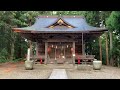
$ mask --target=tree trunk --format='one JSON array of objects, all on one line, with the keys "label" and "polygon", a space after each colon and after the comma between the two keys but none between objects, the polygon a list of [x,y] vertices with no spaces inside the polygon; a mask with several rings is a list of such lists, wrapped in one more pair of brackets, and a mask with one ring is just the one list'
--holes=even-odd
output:
[{"label": "tree trunk", "polygon": [[102,51],[101,42],[101,38],[99,36],[99,43],[100,55],[100,61],[102,61]]},{"label": "tree trunk", "polygon": [[110,30],[110,50],[111,54],[110,63],[113,67],[113,63],[112,52],[113,45],[112,44],[112,32]]},{"label": "tree trunk", "polygon": [[19,34],[18,42],[20,43],[20,47],[18,47],[18,51],[19,49],[17,57],[20,58],[22,57],[21,52],[22,54],[21,42],[21,36]]},{"label": "tree trunk", "polygon": [[11,32],[12,41],[11,42],[11,51],[10,60],[13,60],[14,58],[14,43],[15,41],[14,34],[15,33]]},{"label": "tree trunk", "polygon": [[106,64],[109,65],[108,52],[108,40],[107,36],[108,36],[106,31],[105,35],[106,33]]}]

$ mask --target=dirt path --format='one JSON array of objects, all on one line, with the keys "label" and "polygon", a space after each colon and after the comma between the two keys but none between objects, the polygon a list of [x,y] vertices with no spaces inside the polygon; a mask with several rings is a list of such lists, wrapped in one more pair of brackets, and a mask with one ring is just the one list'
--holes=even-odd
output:
[{"label": "dirt path", "polygon": [[9,73],[13,71],[17,68],[17,66],[24,63],[25,62],[19,62],[15,63],[4,63],[0,64],[0,69],[2,72],[3,73]]}]

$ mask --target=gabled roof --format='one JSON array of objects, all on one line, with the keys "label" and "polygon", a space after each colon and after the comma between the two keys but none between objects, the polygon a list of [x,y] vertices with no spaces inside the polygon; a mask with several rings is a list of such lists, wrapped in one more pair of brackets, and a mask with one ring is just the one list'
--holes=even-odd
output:
[{"label": "gabled roof", "polygon": [[[75,33],[76,32],[83,32],[98,31],[107,31],[107,30],[106,28],[102,28],[96,27],[91,26],[87,23],[85,18],[80,16],[64,16],[60,17],[56,16],[41,16],[37,17],[35,22],[32,26],[28,27],[18,28],[13,28],[14,31],[26,31],[24,32],[29,31],[32,33],[32,32],[37,33],[58,33],[62,32],[66,33],[71,32]],[[70,25],[76,27],[74,28],[67,28],[63,29],[47,28],[47,27],[57,22],[60,18],[61,19],[66,23]]]},{"label": "gabled roof", "polygon": [[[48,26],[48,28],[51,26],[55,26],[55,24],[58,24],[60,26],[64,25],[67,26],[72,26],[70,27],[74,28],[76,27],[72,25],[67,22],[66,23],[63,19],[62,21],[62,18],[57,19],[59,20],[55,20],[57,21]],[[61,24],[63,25],[60,25]]]}]

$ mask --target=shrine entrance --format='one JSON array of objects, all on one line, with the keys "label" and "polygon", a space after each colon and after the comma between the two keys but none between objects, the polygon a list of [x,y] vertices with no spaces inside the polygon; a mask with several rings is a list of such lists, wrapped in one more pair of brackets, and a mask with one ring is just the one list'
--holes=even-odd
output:
[{"label": "shrine entrance", "polygon": [[64,62],[68,63],[72,63],[72,53],[71,49],[72,47],[72,43],[68,42],[52,42],[48,43],[48,59],[49,63],[56,63],[54,62],[59,63],[66,63]]}]

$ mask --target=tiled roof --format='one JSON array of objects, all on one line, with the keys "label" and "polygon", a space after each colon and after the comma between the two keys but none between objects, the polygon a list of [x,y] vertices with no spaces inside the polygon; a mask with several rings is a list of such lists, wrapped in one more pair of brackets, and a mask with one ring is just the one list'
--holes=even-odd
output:
[{"label": "tiled roof", "polygon": [[[52,32],[50,33],[55,32],[57,32],[55,33],[60,32],[85,32],[89,31],[87,32],[92,31],[103,31],[108,29],[104,28],[101,28],[90,26],[86,21],[84,17],[76,16],[64,16],[60,17],[56,16],[40,16],[38,17],[37,17],[35,22],[32,26],[28,27],[20,28],[13,28],[13,30],[20,30],[37,32],[41,33],[39,32],[43,33],[41,32],[47,32],[45,33]],[[68,24],[69,24],[75,27],[75,28],[60,29],[56,28],[58,29],[52,28],[46,28],[49,26],[53,24],[59,20],[60,18]]]}]

